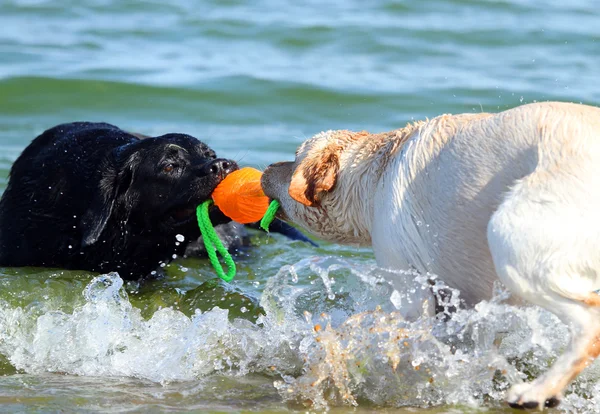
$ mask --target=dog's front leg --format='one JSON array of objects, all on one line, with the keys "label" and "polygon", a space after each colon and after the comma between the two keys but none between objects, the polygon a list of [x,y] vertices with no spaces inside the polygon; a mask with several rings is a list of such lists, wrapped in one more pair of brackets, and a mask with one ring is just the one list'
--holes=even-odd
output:
[{"label": "dog's front leg", "polygon": [[600,311],[596,308],[591,308],[584,304],[571,303],[569,312],[575,322],[571,324],[571,340],[569,346],[546,373],[532,382],[514,385],[507,393],[507,401],[512,408],[538,409],[544,407],[553,407],[559,404],[562,395],[562,391],[572,380],[600,354]]}]

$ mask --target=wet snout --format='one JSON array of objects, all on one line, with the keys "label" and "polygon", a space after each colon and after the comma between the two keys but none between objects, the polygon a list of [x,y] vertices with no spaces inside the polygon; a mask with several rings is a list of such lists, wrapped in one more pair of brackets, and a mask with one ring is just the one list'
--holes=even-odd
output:
[{"label": "wet snout", "polygon": [[282,198],[286,197],[289,186],[294,169],[294,162],[278,162],[268,166],[264,172],[261,179],[261,185],[266,195],[271,198],[282,201]]},{"label": "wet snout", "polygon": [[232,160],[219,158],[206,163],[197,171],[200,176],[212,176],[217,177],[219,181],[223,179],[230,173],[238,169],[239,168],[236,162]]}]

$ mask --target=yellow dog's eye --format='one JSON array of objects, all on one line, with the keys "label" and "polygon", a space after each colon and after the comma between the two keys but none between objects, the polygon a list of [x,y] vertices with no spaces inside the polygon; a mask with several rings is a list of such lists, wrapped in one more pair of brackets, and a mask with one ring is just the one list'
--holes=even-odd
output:
[{"label": "yellow dog's eye", "polygon": [[163,171],[167,173],[169,173],[173,171],[175,167],[173,164],[167,164],[163,167]]}]

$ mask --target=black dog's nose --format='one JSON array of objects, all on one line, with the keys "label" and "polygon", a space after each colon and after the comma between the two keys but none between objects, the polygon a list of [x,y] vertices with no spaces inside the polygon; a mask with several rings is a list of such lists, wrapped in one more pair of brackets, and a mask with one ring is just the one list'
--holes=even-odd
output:
[{"label": "black dog's nose", "polygon": [[225,159],[217,159],[208,163],[203,167],[201,171],[203,175],[215,175],[219,176],[223,178],[228,174],[238,169],[238,166],[236,162],[231,160]]}]

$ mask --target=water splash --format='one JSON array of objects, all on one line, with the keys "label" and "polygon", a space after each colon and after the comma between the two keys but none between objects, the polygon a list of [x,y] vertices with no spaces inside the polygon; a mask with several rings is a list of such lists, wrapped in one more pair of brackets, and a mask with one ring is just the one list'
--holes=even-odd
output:
[{"label": "water splash", "polygon": [[[501,406],[506,389],[513,383],[538,376],[562,350],[568,338],[567,328],[553,315],[538,308],[519,308],[502,303],[508,294],[499,285],[493,301],[481,303],[471,310],[457,310],[449,320],[432,315],[433,293],[445,288],[437,279],[432,286],[431,278],[408,272],[391,272],[372,266],[329,257],[314,257],[283,267],[268,280],[260,302],[264,312],[255,323],[242,319],[229,320],[228,311],[217,307],[205,312],[197,311],[190,316],[170,308],[159,309],[147,320],[132,306],[119,275],[112,273],[94,278],[83,290],[83,303],[70,310],[43,309],[43,305],[22,307],[0,302],[0,351],[15,368],[28,373],[56,372],[91,377],[131,377],[166,384],[176,381],[204,381],[216,374],[239,379],[254,373],[271,379],[282,400],[319,409],[342,405],[408,406],[421,407],[452,405]],[[599,364],[594,364],[572,386],[560,409],[568,411],[595,411],[600,405],[595,395],[600,395]],[[447,302],[448,307],[456,307],[455,291]]]}]

